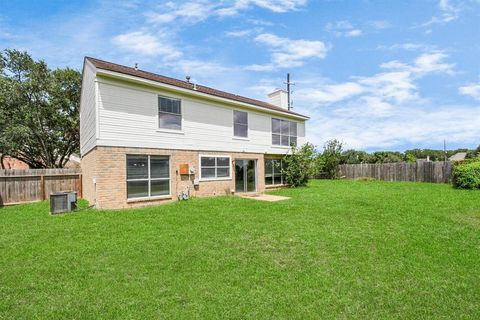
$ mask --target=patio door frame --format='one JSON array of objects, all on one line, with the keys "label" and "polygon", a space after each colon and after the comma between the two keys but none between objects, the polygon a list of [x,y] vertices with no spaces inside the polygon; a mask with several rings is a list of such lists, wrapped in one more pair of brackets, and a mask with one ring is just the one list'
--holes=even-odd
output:
[{"label": "patio door frame", "polygon": [[[258,188],[258,173],[257,166],[258,162],[257,159],[235,159],[235,167],[234,165],[235,171],[235,191],[236,193],[240,193],[257,192]],[[253,161],[254,165],[253,167],[254,171],[254,178],[255,176],[254,183],[255,187],[253,191],[248,191],[248,168],[246,171],[245,169],[248,165],[248,161]],[[237,163],[241,161],[244,169],[243,172],[243,190],[239,191],[238,189],[237,191],[237,173],[236,169],[237,167]],[[247,163],[247,166],[245,166],[245,163]]]}]

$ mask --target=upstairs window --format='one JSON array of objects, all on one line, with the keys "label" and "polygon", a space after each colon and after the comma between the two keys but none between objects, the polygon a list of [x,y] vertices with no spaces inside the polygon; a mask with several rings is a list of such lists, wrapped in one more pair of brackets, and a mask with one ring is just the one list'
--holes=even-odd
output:
[{"label": "upstairs window", "polygon": [[163,129],[176,130],[181,130],[182,128],[181,100],[160,96],[158,98],[159,122],[159,128]]},{"label": "upstairs window", "polygon": [[230,157],[226,156],[201,156],[200,159],[201,167],[200,178],[204,180],[226,179],[230,178]]},{"label": "upstairs window", "polygon": [[248,137],[248,113],[246,112],[234,110],[233,113],[234,137],[243,137],[245,138]]},{"label": "upstairs window", "polygon": [[292,121],[278,119],[272,118],[272,144],[274,145],[289,146],[297,144],[297,123]]}]

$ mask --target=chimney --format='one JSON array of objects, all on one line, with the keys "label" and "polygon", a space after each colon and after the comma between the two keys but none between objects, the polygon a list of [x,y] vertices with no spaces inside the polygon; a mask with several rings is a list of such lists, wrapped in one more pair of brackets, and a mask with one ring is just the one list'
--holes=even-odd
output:
[{"label": "chimney", "polygon": [[288,110],[288,94],[286,90],[280,89],[275,89],[272,93],[268,94],[269,102],[270,103],[274,105],[285,109]]}]

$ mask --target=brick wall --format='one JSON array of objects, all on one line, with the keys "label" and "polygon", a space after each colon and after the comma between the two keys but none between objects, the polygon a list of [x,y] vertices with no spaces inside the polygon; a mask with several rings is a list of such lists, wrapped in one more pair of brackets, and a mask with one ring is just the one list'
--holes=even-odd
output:
[{"label": "brick wall", "polygon": [[91,204],[95,203],[95,194],[94,185],[92,180],[96,175],[96,167],[95,162],[97,151],[96,153],[96,148],[92,149],[92,150],[82,157],[81,161],[82,179],[82,190],[83,198],[89,201],[90,205]]},{"label": "brick wall", "polygon": [[[96,199],[96,208],[124,208],[169,202],[177,199],[177,195],[183,191],[190,190],[190,195],[199,197],[230,194],[235,188],[235,177],[234,163],[235,159],[257,159],[257,191],[262,193],[265,189],[264,178],[264,155],[253,153],[209,152],[180,150],[152,149],[115,147],[97,147],[82,158],[83,186],[84,196],[92,205]],[[170,157],[171,197],[165,197],[146,200],[131,199],[127,201],[126,172],[126,154],[157,155],[166,155]],[[232,178],[227,180],[207,181],[200,181],[200,186],[194,187],[193,182],[195,178],[199,178],[199,154],[204,155],[226,155],[232,158],[231,172]],[[180,164],[187,164],[195,169],[195,175],[179,175]],[[97,179],[95,187],[92,178]]]}]

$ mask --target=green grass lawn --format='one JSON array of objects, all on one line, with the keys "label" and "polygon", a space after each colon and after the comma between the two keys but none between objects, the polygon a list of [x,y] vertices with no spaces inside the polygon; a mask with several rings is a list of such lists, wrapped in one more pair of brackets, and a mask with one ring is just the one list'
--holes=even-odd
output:
[{"label": "green grass lawn", "polygon": [[118,211],[98,211],[90,209],[59,216],[49,216],[47,203],[0,208],[0,319],[60,319],[111,319],[192,318],[243,319],[410,318],[480,319],[480,191],[453,190],[449,185],[409,183],[335,181],[314,181],[306,188],[280,190],[273,193],[292,197],[289,201],[271,203],[233,197],[206,198],[141,209]]}]

